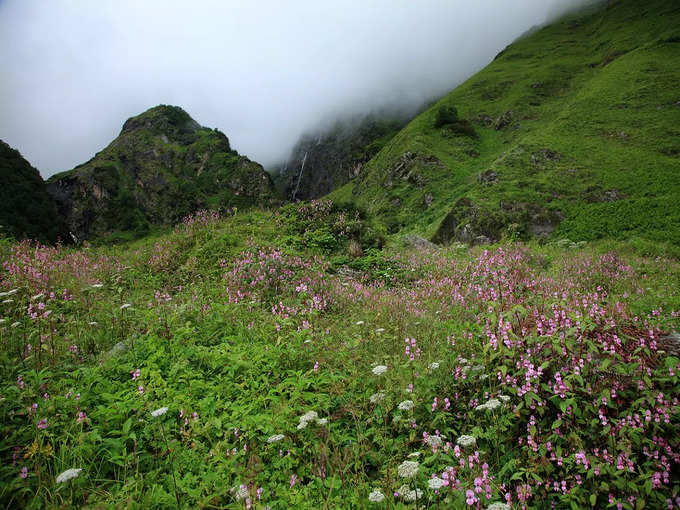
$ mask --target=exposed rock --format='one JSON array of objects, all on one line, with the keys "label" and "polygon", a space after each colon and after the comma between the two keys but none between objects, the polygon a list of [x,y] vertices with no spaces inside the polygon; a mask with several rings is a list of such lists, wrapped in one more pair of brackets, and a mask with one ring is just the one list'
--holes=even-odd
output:
[{"label": "exposed rock", "polygon": [[680,356],[680,334],[676,332],[673,332],[661,338],[658,347],[669,355],[674,356]]},{"label": "exposed rock", "polygon": [[420,236],[413,234],[407,234],[402,238],[405,244],[408,246],[422,250],[438,250],[439,248],[437,245],[426,239]]},{"label": "exposed rock", "polygon": [[125,353],[128,349],[127,345],[123,342],[121,341],[114,345],[110,350],[106,352],[105,357],[109,358],[112,357]]},{"label": "exposed rock", "polygon": [[494,119],[490,116],[484,113],[481,113],[472,119],[472,122],[484,127],[492,127],[494,124]]},{"label": "exposed rock", "polygon": [[408,119],[403,117],[369,115],[358,121],[338,122],[330,128],[302,136],[293,149],[286,162],[277,168],[274,173],[277,186],[288,199],[307,200],[321,197],[359,176],[364,165],[407,123]]},{"label": "exposed rock", "polygon": [[478,174],[477,179],[478,183],[486,185],[490,185],[498,182],[498,173],[492,170],[487,170]]},{"label": "exposed rock", "polygon": [[513,111],[506,111],[495,120],[494,125],[495,130],[501,130],[505,128],[511,124],[513,120]]}]

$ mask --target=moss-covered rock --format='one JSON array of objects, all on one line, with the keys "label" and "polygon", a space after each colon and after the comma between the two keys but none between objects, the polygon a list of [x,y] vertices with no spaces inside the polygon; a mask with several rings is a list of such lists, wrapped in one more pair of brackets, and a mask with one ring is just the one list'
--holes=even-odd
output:
[{"label": "moss-covered rock", "polygon": [[67,231],[78,240],[104,235],[116,231],[130,231],[145,234],[151,225],[173,224],[187,214],[204,207],[218,208],[243,207],[254,205],[268,205],[275,200],[271,179],[261,166],[231,149],[228,138],[220,131],[202,127],[180,107],[160,105],[126,121],[119,136],[107,147],[88,162],[69,171],[54,176],[48,180],[48,190],[56,201],[60,214],[64,217]]}]

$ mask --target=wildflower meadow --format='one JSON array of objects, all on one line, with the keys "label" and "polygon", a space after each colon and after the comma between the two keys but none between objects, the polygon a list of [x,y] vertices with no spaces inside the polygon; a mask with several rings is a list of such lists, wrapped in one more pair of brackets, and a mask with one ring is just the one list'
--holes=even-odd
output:
[{"label": "wildflower meadow", "polygon": [[9,508],[179,508],[548,509],[553,508],[680,509],[680,262],[672,252],[656,252],[625,242],[523,244],[510,242],[480,247],[415,247],[384,236],[357,212],[319,201],[287,206],[279,211],[203,211],[188,217],[174,229],[122,245],[47,246],[27,241],[0,240],[0,350],[1,375],[0,505]]}]

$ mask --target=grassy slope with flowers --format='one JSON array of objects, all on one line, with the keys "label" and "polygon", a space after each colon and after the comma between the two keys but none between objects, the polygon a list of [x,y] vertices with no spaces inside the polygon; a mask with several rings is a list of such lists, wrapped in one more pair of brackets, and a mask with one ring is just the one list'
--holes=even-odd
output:
[{"label": "grassy slope with flowers", "polygon": [[[315,201],[274,212],[252,211],[222,218],[206,212],[191,217],[172,232],[122,247],[70,248],[0,242],[2,307],[0,312],[1,376],[0,505],[15,508],[152,508],[488,508],[492,502],[508,501],[512,508],[680,508],[680,403],[680,360],[663,337],[680,326],[680,265],[677,257],[643,256],[623,244],[594,244],[576,249],[554,245],[507,244],[469,250],[453,247],[438,251],[412,251],[396,245],[378,252],[382,240],[360,214]],[[58,484],[56,477],[68,469],[82,469],[76,477]],[[127,350],[109,352],[120,341]]]}]

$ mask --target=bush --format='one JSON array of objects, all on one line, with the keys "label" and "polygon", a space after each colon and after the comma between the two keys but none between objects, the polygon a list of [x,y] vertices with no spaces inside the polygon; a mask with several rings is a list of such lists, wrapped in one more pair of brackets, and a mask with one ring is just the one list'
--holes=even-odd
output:
[{"label": "bush", "polygon": [[449,124],[456,123],[459,121],[458,113],[457,109],[453,106],[441,106],[437,112],[435,123],[435,128],[439,128]]}]

